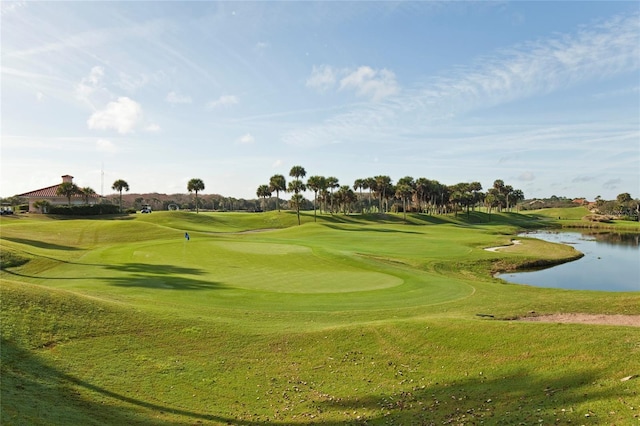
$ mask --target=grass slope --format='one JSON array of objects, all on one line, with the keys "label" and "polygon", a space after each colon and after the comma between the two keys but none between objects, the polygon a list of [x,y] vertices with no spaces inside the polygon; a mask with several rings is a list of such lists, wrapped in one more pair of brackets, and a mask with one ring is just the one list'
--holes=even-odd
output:
[{"label": "grass slope", "polygon": [[[4,263],[0,282],[2,343],[1,424],[128,424],[151,425],[206,424],[528,424],[635,424],[640,422],[637,380],[620,380],[640,373],[640,344],[637,328],[497,321],[475,315],[482,312],[503,320],[534,312],[640,313],[640,294],[555,290],[508,284],[491,277],[490,271],[539,262],[558,262],[577,256],[573,248],[529,239],[505,252],[487,252],[484,247],[507,244],[519,229],[553,224],[556,220],[542,214],[485,214],[477,212],[450,217],[408,216],[337,216],[304,214],[301,227],[292,213],[239,214],[155,212],[151,215],[97,219],[57,220],[45,217],[1,218],[0,227]],[[182,237],[187,230],[192,238],[188,242]]]}]

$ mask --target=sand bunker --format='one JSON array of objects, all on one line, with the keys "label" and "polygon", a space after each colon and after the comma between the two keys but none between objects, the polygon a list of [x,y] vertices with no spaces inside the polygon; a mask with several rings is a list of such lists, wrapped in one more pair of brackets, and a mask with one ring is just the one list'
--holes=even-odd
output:
[{"label": "sand bunker", "polygon": [[490,251],[494,252],[500,249],[511,247],[514,245],[522,244],[520,240],[512,240],[512,244],[508,245],[502,246],[493,247],[485,248],[486,251]]}]

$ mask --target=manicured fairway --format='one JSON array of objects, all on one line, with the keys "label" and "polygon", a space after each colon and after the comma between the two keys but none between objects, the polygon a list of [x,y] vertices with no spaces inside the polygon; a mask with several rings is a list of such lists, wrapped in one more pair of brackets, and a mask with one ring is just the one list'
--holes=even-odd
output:
[{"label": "manicured fairway", "polygon": [[432,217],[410,215],[406,223],[401,216],[370,217],[320,215],[317,223],[306,213],[301,227],[291,212],[257,214],[158,212],[121,218],[60,220],[40,216],[5,218],[0,223],[3,253],[28,262],[4,269],[1,274],[2,424],[129,424],[152,425],[205,424],[568,424],[640,424],[639,379],[620,380],[640,373],[640,337],[639,328],[503,321],[532,313],[578,312],[640,314],[640,294],[553,290],[508,284],[491,277],[490,270],[528,263],[569,259],[578,254],[570,247],[526,239],[515,249],[489,253],[485,247],[508,244],[519,229],[549,223],[542,216],[509,214]]}]

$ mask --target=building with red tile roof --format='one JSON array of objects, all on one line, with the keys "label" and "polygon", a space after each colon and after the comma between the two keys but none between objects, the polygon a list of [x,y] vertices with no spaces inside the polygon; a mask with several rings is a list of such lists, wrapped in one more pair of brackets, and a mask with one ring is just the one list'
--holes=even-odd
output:
[{"label": "building with red tile roof", "polygon": [[[69,201],[66,196],[57,195],[58,188],[64,183],[68,182],[73,183],[73,176],[67,175],[63,175],[61,183],[21,194],[17,195],[28,199],[30,213],[39,210],[33,206],[36,201],[46,201],[52,205],[67,205]],[[71,198],[71,204],[79,205],[86,204],[87,198],[84,194],[74,194]],[[88,197],[88,203],[91,204],[96,204],[100,197],[97,193]]]}]

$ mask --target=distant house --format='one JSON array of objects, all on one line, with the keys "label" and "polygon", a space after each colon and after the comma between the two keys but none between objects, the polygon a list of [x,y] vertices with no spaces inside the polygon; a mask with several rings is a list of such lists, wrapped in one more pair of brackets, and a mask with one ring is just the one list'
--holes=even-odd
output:
[{"label": "distant house", "polygon": [[585,206],[589,205],[589,201],[588,201],[584,198],[576,198],[571,201],[575,204],[577,204],[581,206]]},{"label": "distant house", "polygon": [[[63,175],[61,183],[32,191],[18,195],[18,197],[28,198],[29,208],[29,212],[39,211],[33,204],[39,201],[46,201],[51,205],[67,205],[69,200],[65,196],[57,195],[58,188],[62,183],[69,182],[73,183],[73,176],[67,175]],[[90,195],[87,201],[85,195],[81,194],[76,194],[71,197],[71,205],[83,205],[88,201],[89,204],[95,204],[99,201],[100,197],[98,194]]]}]

